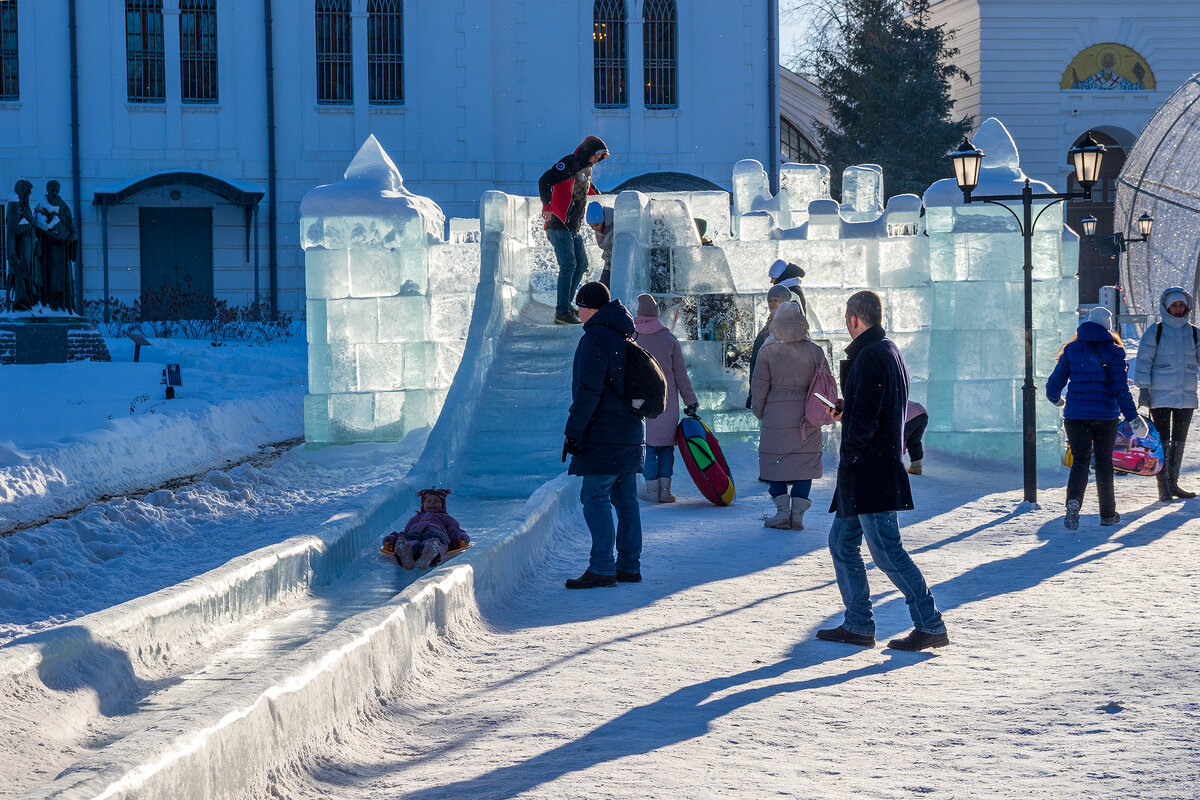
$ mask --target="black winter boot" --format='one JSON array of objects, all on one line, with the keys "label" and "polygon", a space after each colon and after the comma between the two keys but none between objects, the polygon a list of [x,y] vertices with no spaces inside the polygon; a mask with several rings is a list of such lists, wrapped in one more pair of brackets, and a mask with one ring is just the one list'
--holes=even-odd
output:
[{"label": "black winter boot", "polygon": [[1184,442],[1178,441],[1171,441],[1171,451],[1168,464],[1170,470],[1168,481],[1170,492],[1176,497],[1184,499],[1191,499],[1196,497],[1196,493],[1184,490],[1178,484],[1184,451]]}]

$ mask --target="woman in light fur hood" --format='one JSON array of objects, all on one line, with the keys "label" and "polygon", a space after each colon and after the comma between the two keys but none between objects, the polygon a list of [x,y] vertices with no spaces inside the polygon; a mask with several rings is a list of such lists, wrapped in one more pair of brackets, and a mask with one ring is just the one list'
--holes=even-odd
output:
[{"label": "woman in light fur hood", "polygon": [[675,435],[679,419],[679,397],[684,399],[686,415],[693,416],[697,413],[699,403],[689,379],[681,346],[678,340],[659,319],[659,308],[654,296],[642,293],[637,300],[637,315],[635,319],[636,342],[655,358],[665,375],[667,386],[667,405],[665,411],[657,417],[646,420],[646,455],[644,471],[645,487],[638,493],[641,499],[651,502],[673,503],[677,499],[671,492],[674,458]]},{"label": "woman in light fur hood", "polygon": [[776,514],[765,521],[766,527],[798,530],[803,528],[803,514],[812,505],[809,496],[813,479],[822,476],[822,434],[820,428],[805,421],[805,406],[811,384],[821,363],[828,367],[823,349],[808,339],[809,323],[797,303],[787,302],[779,307],[770,324],[771,339],[761,347],[751,378],[752,412],[762,421],[759,448],[760,477],[769,483],[769,493],[776,506]]},{"label": "woman in light fur hood", "polygon": [[1142,390],[1140,403],[1149,407],[1151,417],[1159,433],[1164,451],[1164,466],[1157,476],[1159,501],[1170,501],[1173,497],[1187,499],[1194,498],[1196,493],[1183,489],[1178,483],[1187,435],[1193,413],[1197,406],[1197,382],[1200,375],[1200,331],[1188,319],[1192,306],[1192,295],[1178,287],[1165,289],[1160,298],[1160,322],[1148,326],[1140,341],[1134,371],[1134,383]]}]

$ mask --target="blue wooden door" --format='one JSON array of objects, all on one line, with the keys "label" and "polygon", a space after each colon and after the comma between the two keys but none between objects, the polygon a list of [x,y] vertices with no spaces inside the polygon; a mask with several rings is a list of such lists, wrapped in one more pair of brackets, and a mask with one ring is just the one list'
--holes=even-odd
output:
[{"label": "blue wooden door", "polygon": [[139,211],[142,312],[146,319],[201,318],[209,316],[213,297],[212,209],[207,207],[141,207]]}]

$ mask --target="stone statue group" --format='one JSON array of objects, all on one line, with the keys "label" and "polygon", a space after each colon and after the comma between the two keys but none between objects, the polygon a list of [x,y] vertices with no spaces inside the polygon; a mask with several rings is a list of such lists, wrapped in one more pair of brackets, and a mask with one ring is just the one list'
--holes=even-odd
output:
[{"label": "stone statue group", "polygon": [[59,195],[60,183],[54,179],[47,183],[45,196],[34,203],[31,199],[34,184],[22,178],[17,182],[5,208],[5,238],[7,258],[7,271],[5,275],[5,308],[14,311],[27,311],[38,305],[66,313],[75,313],[75,289],[72,265],[76,258],[78,236],[69,206]]}]

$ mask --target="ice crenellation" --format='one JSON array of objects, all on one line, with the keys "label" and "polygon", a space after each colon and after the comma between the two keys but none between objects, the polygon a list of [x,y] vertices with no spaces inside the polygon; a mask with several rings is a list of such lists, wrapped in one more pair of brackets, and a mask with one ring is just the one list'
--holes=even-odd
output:
[{"label": "ice crenellation", "polygon": [[[835,367],[849,338],[842,322],[845,300],[861,288],[878,291],[885,305],[884,325],[910,365],[912,397],[929,409],[928,444],[948,450],[1015,461],[1021,453],[1020,389],[1023,378],[1023,250],[1014,219],[1007,210],[983,203],[965,205],[953,179],[938,181],[921,196],[884,194],[884,175],[878,165],[856,165],[843,171],[841,202],[829,196],[829,169],[820,165],[783,164],[778,193],[772,193],[761,163],[744,159],[733,166],[732,192],[623,193],[592,198],[614,210],[612,293],[630,307],[643,290],[658,296],[663,321],[680,337],[708,423],[718,432],[752,433],[758,426],[745,407],[749,345],[766,321],[767,268],[778,258],[800,264],[813,338],[824,346]],[[310,393],[305,418],[310,441],[348,441],[399,436],[435,421],[452,382],[487,370],[490,359],[458,371],[459,360],[497,351],[493,342],[470,345],[471,313],[492,315],[477,328],[492,337],[531,300],[552,301],[557,277],[556,259],[542,229],[538,199],[487,192],[480,221],[451,220],[449,240],[407,227],[396,237],[331,236],[334,189],[322,186],[321,217],[309,219],[307,197],[302,227],[323,220],[324,228],[304,233],[310,340]],[[1059,347],[1076,328],[1078,237],[1062,224],[1061,206],[1046,209],[1033,237],[1035,373],[1039,385],[1049,375]],[[1015,193],[1024,180],[1015,143],[995,119],[984,122],[973,141],[986,152],[979,192]],[[402,180],[383,150],[370,139],[337,191],[368,185],[377,198],[381,179],[402,191]],[[1060,452],[1059,418],[1053,406],[1038,404],[1037,432],[1044,459]],[[601,255],[590,229],[583,227],[592,280],[598,277]],[[440,220],[440,211],[425,216],[427,200],[403,193],[422,220]],[[481,276],[504,276],[505,287],[478,287]],[[485,308],[473,308],[477,288],[491,299]],[[708,244],[701,241],[694,219],[706,220]],[[348,201],[357,214],[367,206]]]}]

